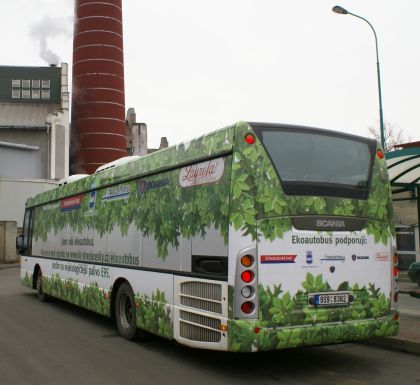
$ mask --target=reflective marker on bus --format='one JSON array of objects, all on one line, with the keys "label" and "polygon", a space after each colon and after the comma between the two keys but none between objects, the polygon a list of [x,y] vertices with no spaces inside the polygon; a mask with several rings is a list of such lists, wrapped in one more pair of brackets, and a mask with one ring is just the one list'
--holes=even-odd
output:
[{"label": "reflective marker on bus", "polygon": [[352,341],[373,337],[394,335],[398,332],[397,293],[398,266],[394,254],[394,233],[388,176],[382,150],[375,140],[328,130],[288,125],[241,122],[193,140],[141,157],[121,159],[111,167],[102,167],[93,175],[72,179],[58,187],[29,199],[26,204],[23,234],[16,242],[21,256],[21,279],[23,284],[37,291],[40,300],[56,297],[115,319],[119,333],[126,339],[140,338],[147,331],[195,348],[244,352],[251,352]]}]

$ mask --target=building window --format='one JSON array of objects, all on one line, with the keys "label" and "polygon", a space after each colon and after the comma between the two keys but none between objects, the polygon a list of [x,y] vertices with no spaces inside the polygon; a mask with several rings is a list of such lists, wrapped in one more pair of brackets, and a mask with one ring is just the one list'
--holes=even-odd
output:
[{"label": "building window", "polygon": [[32,80],[32,88],[40,88],[40,80]]},{"label": "building window", "polygon": [[20,99],[20,89],[12,89],[12,98],[15,99]]},{"label": "building window", "polygon": [[29,99],[31,97],[30,92],[30,90],[22,90],[22,98],[25,99]]},{"label": "building window", "polygon": [[42,80],[42,88],[50,88],[50,80]]},{"label": "building window", "polygon": [[19,79],[12,79],[12,87],[20,87],[21,85],[21,80]]},{"label": "building window", "polygon": [[38,89],[33,89],[32,92],[32,99],[40,99],[40,90]]},{"label": "building window", "polygon": [[42,90],[42,91],[41,95],[42,99],[50,99],[50,90]]},{"label": "building window", "polygon": [[22,80],[22,88],[30,88],[31,81],[29,80]]}]

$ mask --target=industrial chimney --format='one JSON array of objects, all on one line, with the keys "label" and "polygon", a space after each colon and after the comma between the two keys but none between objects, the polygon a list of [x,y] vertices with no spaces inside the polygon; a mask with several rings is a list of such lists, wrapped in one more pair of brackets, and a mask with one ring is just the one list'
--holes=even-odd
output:
[{"label": "industrial chimney", "polygon": [[75,19],[73,49],[72,119],[71,128],[71,173],[93,173],[99,166],[117,159],[126,155],[124,77],[122,11],[122,0],[101,0],[100,2],[91,0],[75,0]]}]

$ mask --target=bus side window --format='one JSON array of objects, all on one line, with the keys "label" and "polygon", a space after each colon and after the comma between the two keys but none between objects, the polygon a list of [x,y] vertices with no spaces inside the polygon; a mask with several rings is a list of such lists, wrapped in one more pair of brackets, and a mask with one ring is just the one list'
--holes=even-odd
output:
[{"label": "bus side window", "polygon": [[27,247],[27,253],[28,255],[32,255],[32,239],[34,220],[35,210],[31,208],[30,215],[28,230]]},{"label": "bus side window", "polygon": [[16,242],[16,248],[18,254],[29,254],[32,242],[31,241],[32,235],[33,219],[33,215],[34,209],[30,209],[25,211],[22,234],[17,237]]}]

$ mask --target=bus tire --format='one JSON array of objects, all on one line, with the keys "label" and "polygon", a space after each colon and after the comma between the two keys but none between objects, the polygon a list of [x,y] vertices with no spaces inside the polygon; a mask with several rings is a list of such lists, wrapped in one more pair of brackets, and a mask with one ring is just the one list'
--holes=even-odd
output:
[{"label": "bus tire", "polygon": [[119,333],[122,337],[128,340],[135,340],[138,334],[136,322],[136,305],[133,291],[131,287],[127,282],[123,282],[118,289],[116,296],[115,305],[115,319]]},{"label": "bus tire", "polygon": [[46,302],[49,300],[49,296],[44,293],[42,287],[42,273],[41,269],[38,269],[35,280],[35,287],[37,292],[37,296],[40,301],[42,302]]}]

